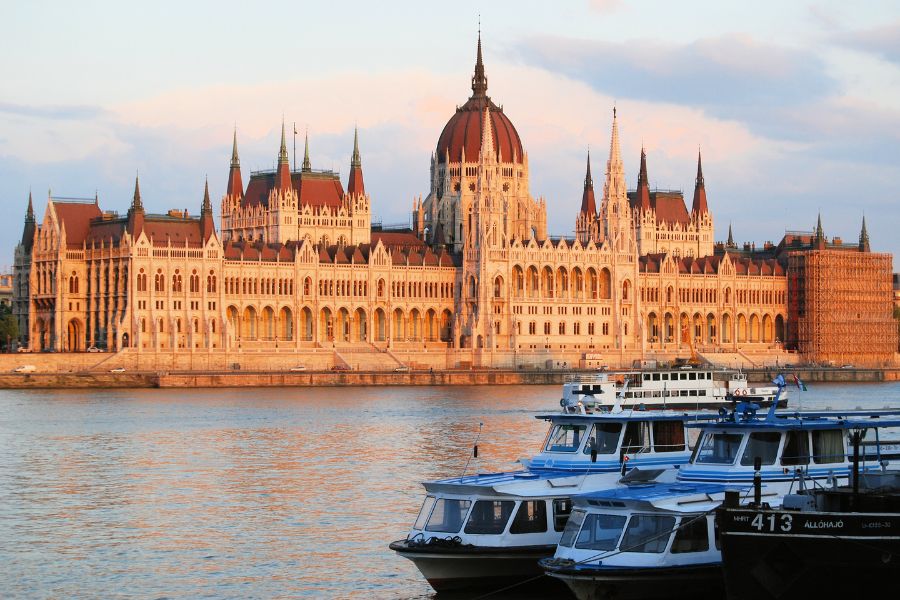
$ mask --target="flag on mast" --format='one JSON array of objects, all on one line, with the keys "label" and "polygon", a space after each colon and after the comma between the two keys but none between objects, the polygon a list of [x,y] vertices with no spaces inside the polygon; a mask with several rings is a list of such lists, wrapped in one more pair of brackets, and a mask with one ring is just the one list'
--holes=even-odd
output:
[{"label": "flag on mast", "polygon": [[806,385],[798,378],[796,374],[793,374],[793,378],[795,383],[800,390],[803,391],[808,391],[808,389]]}]

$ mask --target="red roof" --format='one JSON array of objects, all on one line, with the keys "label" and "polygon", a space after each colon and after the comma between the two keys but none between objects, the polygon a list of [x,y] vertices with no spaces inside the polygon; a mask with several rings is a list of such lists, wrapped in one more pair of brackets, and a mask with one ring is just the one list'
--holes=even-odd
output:
[{"label": "red roof", "polygon": [[518,163],[523,163],[523,147],[517,131],[508,117],[488,97],[482,98],[471,98],[450,118],[440,135],[436,151],[438,162],[443,162],[448,150],[451,162],[459,162],[464,148],[467,161],[473,162],[477,160],[481,148],[483,111],[485,106],[489,104],[494,145],[494,149],[504,162],[512,162],[514,153]]},{"label": "red roof", "polygon": [[380,240],[383,245],[389,249],[397,249],[422,248],[427,245],[412,232],[372,232],[371,237],[372,244],[375,245]]},{"label": "red roof", "polygon": [[88,236],[92,219],[101,217],[102,213],[98,205],[94,202],[67,202],[53,201],[54,209],[59,221],[60,225],[65,227],[67,246],[72,247],[81,247]]},{"label": "red roof", "polygon": [[[298,196],[301,205],[339,207],[344,194],[343,188],[337,175],[329,173],[307,172],[292,172],[291,177],[291,183]],[[266,172],[252,175],[242,202],[242,206],[253,206],[258,205],[267,206],[269,193],[275,186],[275,172]]]},{"label": "red roof", "polygon": [[187,218],[171,217],[163,215],[145,215],[143,230],[148,237],[152,239],[155,246],[163,246],[170,242],[174,245],[184,245],[186,241],[189,247],[202,247],[204,240],[201,231],[200,218]]}]

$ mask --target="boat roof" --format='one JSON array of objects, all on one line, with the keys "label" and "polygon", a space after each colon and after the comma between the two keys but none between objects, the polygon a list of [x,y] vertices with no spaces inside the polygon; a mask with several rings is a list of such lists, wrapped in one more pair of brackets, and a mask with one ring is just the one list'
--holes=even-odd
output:
[{"label": "boat roof", "polygon": [[456,494],[484,494],[532,496],[537,495],[572,495],[572,488],[587,484],[591,486],[600,485],[610,486],[615,484],[622,475],[618,472],[598,472],[594,473],[554,471],[514,471],[510,472],[483,473],[423,482],[426,491]]},{"label": "boat roof", "polygon": [[549,413],[541,413],[534,415],[536,419],[551,421],[569,421],[573,422],[594,421],[612,421],[616,422],[633,421],[668,421],[673,420],[690,421],[700,418],[712,418],[717,416],[715,409],[687,412],[673,410],[657,409],[652,410],[635,408],[629,408],[616,412],[603,411],[582,414],[561,412]]},{"label": "boat roof", "polygon": [[614,487],[574,496],[572,501],[577,507],[596,506],[610,508],[638,507],[653,508],[683,512],[697,512],[713,508],[722,502],[726,490],[737,490],[743,492],[751,487],[731,484],[670,482],[668,483],[651,483]]},{"label": "boat roof", "polygon": [[762,416],[752,409],[747,412],[740,412],[740,405],[734,412],[720,412],[714,416],[700,414],[685,426],[691,427],[724,429],[741,431],[753,429],[783,430],[790,429],[854,429],[900,427],[900,409],[864,410],[842,411],[838,410],[820,411],[774,411]]}]

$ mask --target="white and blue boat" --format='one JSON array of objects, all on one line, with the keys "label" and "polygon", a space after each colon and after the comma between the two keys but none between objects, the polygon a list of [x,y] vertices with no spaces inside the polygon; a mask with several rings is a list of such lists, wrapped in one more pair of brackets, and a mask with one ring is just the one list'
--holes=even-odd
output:
[{"label": "white and blue boat", "polygon": [[489,589],[517,583],[542,575],[537,559],[552,556],[570,514],[573,496],[617,486],[625,470],[631,480],[675,480],[674,466],[688,462],[690,455],[686,423],[693,415],[671,411],[640,411],[615,409],[609,412],[590,412],[577,403],[565,406],[562,412],[536,415],[550,423],[549,432],[539,454],[522,462],[526,469],[511,472],[476,474],[425,482],[426,497],[415,523],[405,539],[392,542],[389,547],[414,563],[435,590]]},{"label": "white and blue boat", "polygon": [[[564,581],[580,600],[605,598],[676,597],[722,597],[721,552],[713,521],[713,511],[723,502],[727,490],[735,490],[746,498],[752,493],[756,503],[779,507],[783,497],[803,485],[831,485],[845,482],[854,464],[848,449],[851,431],[865,432],[870,442],[857,464],[861,472],[878,471],[890,460],[898,458],[895,445],[881,439],[880,431],[900,426],[900,410],[796,412],[769,410],[765,416],[758,414],[756,405],[743,404],[707,420],[699,419],[689,425],[700,429],[700,436],[689,463],[680,467],[674,483],[657,482],[603,490],[573,499],[574,508],[553,559],[541,559],[541,566],[553,577]],[[692,542],[679,543],[693,530]],[[890,453],[882,453],[883,448],[894,448]]]}]

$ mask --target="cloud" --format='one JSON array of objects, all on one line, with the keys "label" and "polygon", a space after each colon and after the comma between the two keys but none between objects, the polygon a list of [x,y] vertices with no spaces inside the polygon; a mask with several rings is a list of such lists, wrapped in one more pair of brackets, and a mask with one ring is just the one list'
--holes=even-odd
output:
[{"label": "cloud", "polygon": [[4,102],[0,102],[0,113],[13,116],[46,119],[79,120],[90,120],[105,116],[108,112],[103,107],[86,105],[57,105],[31,106]]},{"label": "cloud", "polygon": [[833,36],[833,40],[837,43],[850,48],[876,55],[887,61],[900,66],[900,20],[892,23],[878,27],[857,31],[837,34]]},{"label": "cloud", "polygon": [[615,97],[682,105],[700,108],[716,117],[741,120],[753,127],[765,127],[771,112],[781,113],[787,108],[804,105],[832,95],[839,87],[829,75],[823,62],[814,52],[761,43],[746,35],[728,35],[680,45],[650,40],[634,40],[622,43],[554,37],[529,38],[520,42],[513,52],[521,61],[586,83],[597,90]]}]

